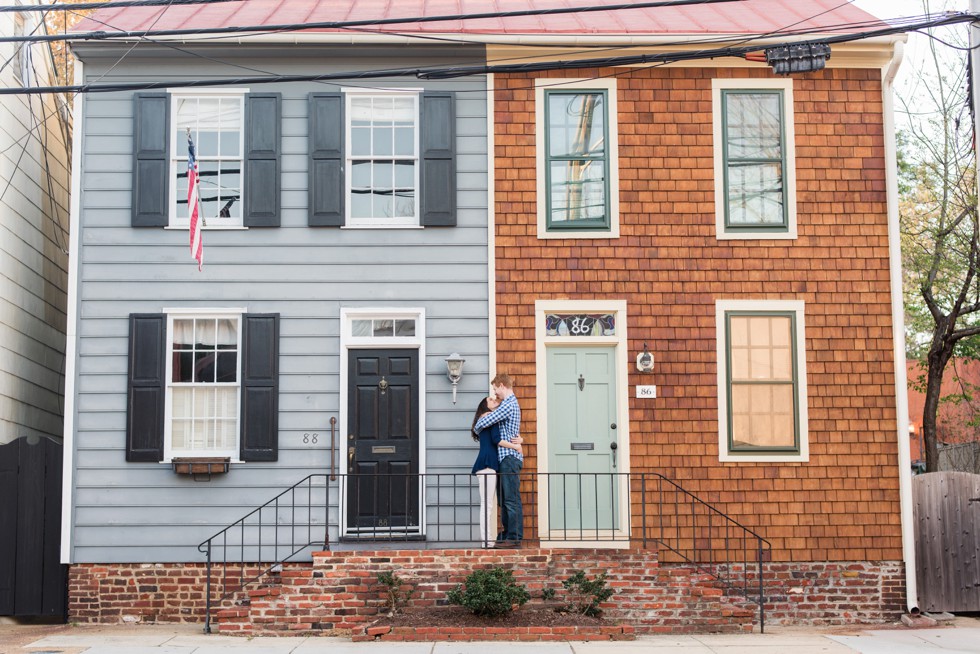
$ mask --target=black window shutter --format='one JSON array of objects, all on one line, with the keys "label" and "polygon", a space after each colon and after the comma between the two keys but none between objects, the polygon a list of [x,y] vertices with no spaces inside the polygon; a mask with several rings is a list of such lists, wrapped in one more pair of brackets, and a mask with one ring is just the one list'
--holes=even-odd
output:
[{"label": "black window shutter", "polygon": [[421,160],[421,225],[426,226],[456,226],[456,175],[455,104],[454,94],[449,92],[426,92],[421,95],[420,128]]},{"label": "black window shutter", "polygon": [[278,404],[279,314],[244,314],[243,319],[241,438],[241,460],[246,461],[276,461],[278,457]]},{"label": "black window shutter", "polygon": [[166,318],[165,314],[130,314],[130,323],[127,416],[126,460],[133,462],[159,462],[163,460],[164,440],[164,405],[166,386],[165,380]]},{"label": "black window shutter", "polygon": [[342,93],[310,93],[309,101],[309,226],[342,226],[345,222],[345,187],[343,166],[345,125],[344,118],[344,99]]},{"label": "black window shutter", "polygon": [[169,123],[170,103],[168,93],[137,93],[134,97],[134,139],[132,227],[155,227],[166,226],[169,222]]},{"label": "black window shutter", "polygon": [[245,112],[245,154],[243,184],[243,224],[248,227],[280,227],[281,199],[281,93],[251,93],[246,95]]}]

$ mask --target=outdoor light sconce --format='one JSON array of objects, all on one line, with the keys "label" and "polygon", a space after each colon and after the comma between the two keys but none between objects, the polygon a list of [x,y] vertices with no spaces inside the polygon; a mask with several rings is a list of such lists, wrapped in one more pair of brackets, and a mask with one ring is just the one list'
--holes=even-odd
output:
[{"label": "outdoor light sconce", "polygon": [[643,352],[637,355],[636,362],[637,370],[644,373],[650,372],[654,366],[654,359],[652,354],[648,350],[647,343],[644,343]]},{"label": "outdoor light sconce", "polygon": [[462,376],[462,371],[465,360],[458,353],[454,352],[445,359],[447,367],[447,376],[452,384],[452,401],[455,406],[457,399],[457,386]]}]

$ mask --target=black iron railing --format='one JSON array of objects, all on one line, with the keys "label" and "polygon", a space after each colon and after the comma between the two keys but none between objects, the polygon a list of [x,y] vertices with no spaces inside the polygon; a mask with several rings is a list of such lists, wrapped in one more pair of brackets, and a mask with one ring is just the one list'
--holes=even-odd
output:
[{"label": "black iron railing", "polygon": [[[206,558],[207,574],[205,632],[210,632],[212,605],[223,603],[289,561],[297,560],[311,549],[363,549],[370,544],[403,542],[407,548],[479,547],[497,538],[497,510],[493,505],[481,505],[481,495],[494,496],[486,476],[446,473],[371,475],[350,474],[330,476],[324,473],[310,475],[199,545]],[[758,603],[760,629],[765,629],[763,567],[771,547],[767,540],[658,473],[549,473],[521,472],[520,478],[525,546],[560,547],[567,543],[593,543],[598,547],[627,543],[644,548],[659,548],[661,562],[689,565],[717,580],[723,588]]]}]

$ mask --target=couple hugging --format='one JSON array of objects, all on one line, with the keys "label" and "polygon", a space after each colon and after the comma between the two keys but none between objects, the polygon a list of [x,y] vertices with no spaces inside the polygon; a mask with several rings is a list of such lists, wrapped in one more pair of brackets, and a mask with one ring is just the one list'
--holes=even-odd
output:
[{"label": "couple hugging", "polygon": [[[520,546],[523,535],[523,518],[519,487],[520,481],[519,475],[523,465],[522,439],[519,434],[521,411],[513,389],[513,381],[508,374],[498,374],[491,382],[493,393],[482,400],[475,414],[472,429],[473,438],[479,442],[480,448],[472,473],[477,475],[480,495],[480,535],[483,546],[487,548],[516,548]],[[494,542],[490,534],[495,523],[492,519],[495,494],[499,502],[502,527]]]}]

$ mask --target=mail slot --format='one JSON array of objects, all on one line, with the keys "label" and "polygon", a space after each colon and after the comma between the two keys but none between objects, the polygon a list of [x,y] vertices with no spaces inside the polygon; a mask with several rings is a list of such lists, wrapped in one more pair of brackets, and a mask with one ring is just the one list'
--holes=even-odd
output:
[{"label": "mail slot", "polygon": [[594,443],[590,442],[588,443],[571,443],[571,450],[594,450]]},{"label": "mail slot", "polygon": [[395,454],[397,449],[393,446],[372,446],[371,450],[372,454]]}]

